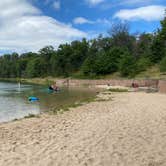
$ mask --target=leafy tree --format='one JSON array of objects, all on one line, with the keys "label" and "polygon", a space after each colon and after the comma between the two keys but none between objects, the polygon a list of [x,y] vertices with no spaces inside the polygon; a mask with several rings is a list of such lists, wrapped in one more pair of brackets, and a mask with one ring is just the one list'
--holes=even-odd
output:
[{"label": "leafy tree", "polygon": [[33,78],[34,77],[38,77],[42,76],[42,69],[41,71],[42,66],[41,59],[39,57],[35,57],[35,58],[29,61],[27,65],[26,71],[27,77]]},{"label": "leafy tree", "polygon": [[50,75],[51,75],[51,58],[54,53],[55,55],[55,52],[53,46],[47,46],[45,47],[40,50],[39,51],[39,55],[41,56],[43,68],[45,71],[44,70],[45,75],[44,73],[45,76]]},{"label": "leafy tree", "polygon": [[160,71],[162,72],[166,72],[166,56],[165,56],[160,63]]},{"label": "leafy tree", "polygon": [[137,56],[138,57],[150,58],[152,55],[152,53],[151,48],[153,39],[153,35],[151,34],[141,33],[143,34],[139,35],[139,37],[137,41],[136,47],[136,51],[135,53]]},{"label": "leafy tree", "polygon": [[3,77],[10,78],[11,76],[11,55],[9,54],[5,54],[1,59],[1,76]]},{"label": "leafy tree", "polygon": [[166,15],[165,17],[161,22],[161,29],[157,31],[157,34],[156,32],[152,47],[153,57],[152,55],[152,60],[154,63],[159,62],[165,55],[166,57]]},{"label": "leafy tree", "polygon": [[133,51],[135,40],[136,40],[135,37],[130,35],[129,32],[129,24],[126,22],[118,22],[114,24],[112,24],[112,27],[108,30],[108,34],[111,36],[112,40],[112,45],[116,47],[126,48],[131,52]]},{"label": "leafy tree", "polygon": [[125,54],[125,49],[118,47],[114,47],[110,49],[108,53],[109,53],[110,57],[110,67],[111,65],[110,73],[112,73],[118,71],[119,67],[120,60],[123,56],[124,52]]},{"label": "leafy tree", "polygon": [[115,72],[118,71],[119,63],[120,60],[123,55],[124,51],[124,50],[117,47],[114,47],[109,50],[110,51],[105,52],[103,51],[98,53],[96,59],[94,63],[95,63],[95,70],[96,74],[104,75],[105,74],[110,74]]},{"label": "leafy tree", "polygon": [[143,57],[141,57],[136,63],[137,67],[137,71],[138,73],[144,71],[149,67],[152,65],[152,64],[149,58]]},{"label": "leafy tree", "polygon": [[72,49],[70,45],[68,44],[62,44],[64,45],[60,45],[57,52],[56,60],[54,65],[57,66],[56,69],[55,73],[56,73],[57,76],[63,76],[68,77],[72,71],[72,65],[70,61],[70,58],[72,53]]},{"label": "leafy tree", "polygon": [[134,77],[136,75],[137,71],[137,67],[136,62],[133,56],[128,52],[126,52],[123,56],[120,61],[119,68],[119,72],[120,70],[121,75],[127,77],[125,76]]},{"label": "leafy tree", "polygon": [[81,68],[81,73],[82,71],[83,75],[90,76],[95,76],[96,74],[95,67],[96,69],[96,64],[94,63],[96,56],[96,54],[91,54],[93,55],[89,55],[87,58],[87,60],[86,58]]},{"label": "leafy tree", "polygon": [[159,62],[164,56],[165,54],[164,43],[162,39],[161,39],[159,34],[157,34],[154,38],[152,46],[152,53],[151,57],[150,57],[152,62],[155,63]]},{"label": "leafy tree", "polygon": [[94,63],[95,63],[95,68],[94,66],[95,72],[98,76],[99,75],[103,75],[111,73],[111,57],[107,53],[103,51],[104,52],[99,52],[97,55],[96,59]]},{"label": "leafy tree", "polygon": [[73,72],[77,72],[80,68],[84,61],[87,57],[89,55],[87,55],[89,47],[89,45],[87,41],[85,40],[87,39],[83,39],[80,43],[80,41],[73,41],[71,44],[72,54],[71,52],[70,59],[70,64],[71,62]]}]

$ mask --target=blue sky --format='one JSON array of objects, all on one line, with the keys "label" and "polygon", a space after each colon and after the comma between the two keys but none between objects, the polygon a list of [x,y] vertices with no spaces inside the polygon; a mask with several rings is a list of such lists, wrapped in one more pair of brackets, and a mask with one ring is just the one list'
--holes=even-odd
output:
[{"label": "blue sky", "polygon": [[156,28],[160,27],[160,21],[164,16],[164,11],[166,8],[166,0],[78,0],[10,0],[6,0],[1,2],[0,3],[0,11],[1,9],[0,18],[0,54],[8,52],[16,51],[18,52],[37,51],[41,48],[47,45],[53,45],[56,49],[59,44],[69,42],[76,39],[80,39],[84,37],[91,38],[95,37],[99,34],[107,35],[107,30],[112,26],[110,25],[118,21],[127,21],[130,26],[131,33],[140,32],[153,32]]},{"label": "blue sky", "polygon": [[[109,28],[110,28],[111,24],[117,21],[118,20],[126,20],[120,18],[116,18],[113,16],[121,10],[130,9],[138,9],[138,8],[154,6],[155,7],[160,6],[160,12],[154,9],[155,16],[156,15],[161,15],[161,10],[164,10],[162,8],[166,7],[166,1],[164,0],[118,0],[100,0],[96,0],[96,4],[94,0],[82,0],[78,1],[74,0],[47,0],[46,3],[41,3],[41,1],[36,1],[36,5],[40,8],[41,8],[44,13],[60,21],[68,24],[72,24],[75,27],[83,31],[90,32],[94,32],[94,34],[102,33],[106,33]],[[129,22],[131,28],[131,32],[150,32],[154,31],[158,26],[159,28],[159,21],[161,18],[161,16],[159,16],[155,19],[156,18],[149,20],[138,18],[134,19],[125,19]],[[75,19],[80,17],[86,19],[84,23],[79,22],[75,23],[72,21]],[[53,6],[55,2],[59,4],[57,9]],[[142,9],[145,10],[149,10],[147,9]]]}]

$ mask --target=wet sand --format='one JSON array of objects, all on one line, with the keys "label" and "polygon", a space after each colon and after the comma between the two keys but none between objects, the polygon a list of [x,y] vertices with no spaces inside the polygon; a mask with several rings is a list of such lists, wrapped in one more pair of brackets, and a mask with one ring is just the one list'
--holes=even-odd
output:
[{"label": "wet sand", "polygon": [[[166,95],[154,93],[144,93],[123,93],[111,95],[112,100],[92,103],[73,109],[66,113],[54,116],[50,115],[43,115],[39,118],[24,119],[19,121],[1,124],[0,125],[0,166],[166,166]],[[111,97],[108,95],[104,97]]]}]

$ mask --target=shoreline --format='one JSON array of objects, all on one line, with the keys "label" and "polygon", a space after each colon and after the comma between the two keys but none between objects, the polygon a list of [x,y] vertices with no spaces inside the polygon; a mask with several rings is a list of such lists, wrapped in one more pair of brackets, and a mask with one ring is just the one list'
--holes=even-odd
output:
[{"label": "shoreline", "polygon": [[[98,96],[104,91],[110,92],[108,91],[111,90],[113,92],[134,92],[129,87],[125,86],[112,86],[105,84],[94,84],[94,86],[91,86],[87,84],[85,85],[84,83],[84,86],[83,85],[79,86],[71,86],[71,88],[83,87],[88,87],[87,86],[95,88],[100,90],[100,93],[96,95],[92,98],[86,100],[82,102],[76,102],[73,104],[69,105],[65,107],[62,107],[57,110],[57,109],[50,111],[49,111],[43,114],[52,114],[56,115],[57,114],[61,114],[68,111],[72,108],[75,108],[80,106],[85,105],[91,102],[93,102],[99,100],[103,101],[106,99],[98,98],[97,100],[97,96]],[[11,82],[21,81],[21,82],[26,84],[26,83],[38,85],[45,85],[49,82],[52,81],[52,82],[56,80],[56,78],[36,78],[32,79],[21,79],[23,80],[15,79],[3,79],[3,81],[8,81],[10,80]],[[15,121],[17,121],[28,118],[34,118],[35,116],[39,116],[42,114],[33,115],[35,114],[30,114],[20,119],[16,119],[12,121],[6,122],[4,122],[0,123],[0,124],[5,123],[9,123]],[[59,84],[63,82],[62,81],[61,79],[60,82],[58,81]],[[0,80],[2,80],[1,78]],[[146,90],[145,88],[144,90]]]},{"label": "shoreline", "polygon": [[61,107],[58,109],[51,110],[46,112],[41,112],[38,114],[30,114],[22,118],[16,119],[14,119],[10,121],[4,122],[0,122],[0,126],[2,124],[6,124],[15,122],[24,120],[25,119],[32,119],[37,118],[37,119],[42,117],[43,115],[45,116],[49,115],[47,116],[55,116],[63,114],[66,112],[68,112],[79,107],[84,106],[90,103],[96,102],[105,101],[109,100],[109,98],[103,98],[102,93],[103,95],[104,89],[104,87],[102,91],[101,89],[99,93],[98,91],[95,96],[82,100],[84,101],[78,101],[80,102],[76,101],[75,103],[64,106],[66,107]]},{"label": "shoreline", "polygon": [[[136,83],[140,86],[138,87],[146,87],[150,89],[155,89],[160,93],[166,93],[166,80],[154,79],[115,79],[100,79],[96,80],[86,79],[75,79],[67,78],[65,79],[48,77],[47,78],[43,78],[25,79],[21,79],[21,82],[24,83],[34,84],[43,85],[49,85],[55,82],[57,83],[57,86],[62,87],[60,86],[77,87],[89,87],[110,86],[115,87],[113,86],[127,87],[131,87],[132,83]],[[18,79],[0,79],[0,81],[18,81]]]},{"label": "shoreline", "polygon": [[[108,88],[103,86],[110,86],[115,87],[113,86],[127,87],[131,87],[133,83],[137,83],[139,86],[140,87],[159,88],[160,88],[160,85],[162,85],[162,88],[166,91],[166,81],[155,79],[123,79],[125,78],[118,79],[82,79],[64,78],[59,78],[48,77],[44,78],[30,78],[32,79],[26,78],[4,78],[0,78],[0,81],[15,82],[20,82],[24,84],[29,84],[46,85],[50,85],[56,82],[57,86],[62,87],[62,86],[73,87],[93,87],[102,88],[102,86],[105,88],[103,89]],[[163,85],[164,83],[165,85]]]}]

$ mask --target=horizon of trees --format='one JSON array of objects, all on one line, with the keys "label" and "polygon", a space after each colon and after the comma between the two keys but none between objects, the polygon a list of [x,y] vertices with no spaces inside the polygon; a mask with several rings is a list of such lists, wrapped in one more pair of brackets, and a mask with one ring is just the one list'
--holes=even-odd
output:
[{"label": "horizon of trees", "polygon": [[11,78],[20,77],[25,78],[44,77],[48,76],[59,77],[63,77],[94,78],[98,76],[112,74],[118,71],[122,77],[133,77],[139,73],[146,70],[150,67],[156,64],[159,64],[161,72],[166,72],[166,16],[161,22],[161,28],[156,30],[154,34],[147,33],[143,33],[139,35],[139,37],[130,34],[129,30],[129,26],[125,23],[120,22],[113,25],[108,31],[108,36],[104,38],[101,34],[96,38],[88,41],[85,38],[80,41],[74,41],[69,44],[61,44],[56,51],[52,46],[48,46],[43,48],[37,53],[30,52],[19,55],[18,53],[6,54],[0,57],[0,78]]}]

